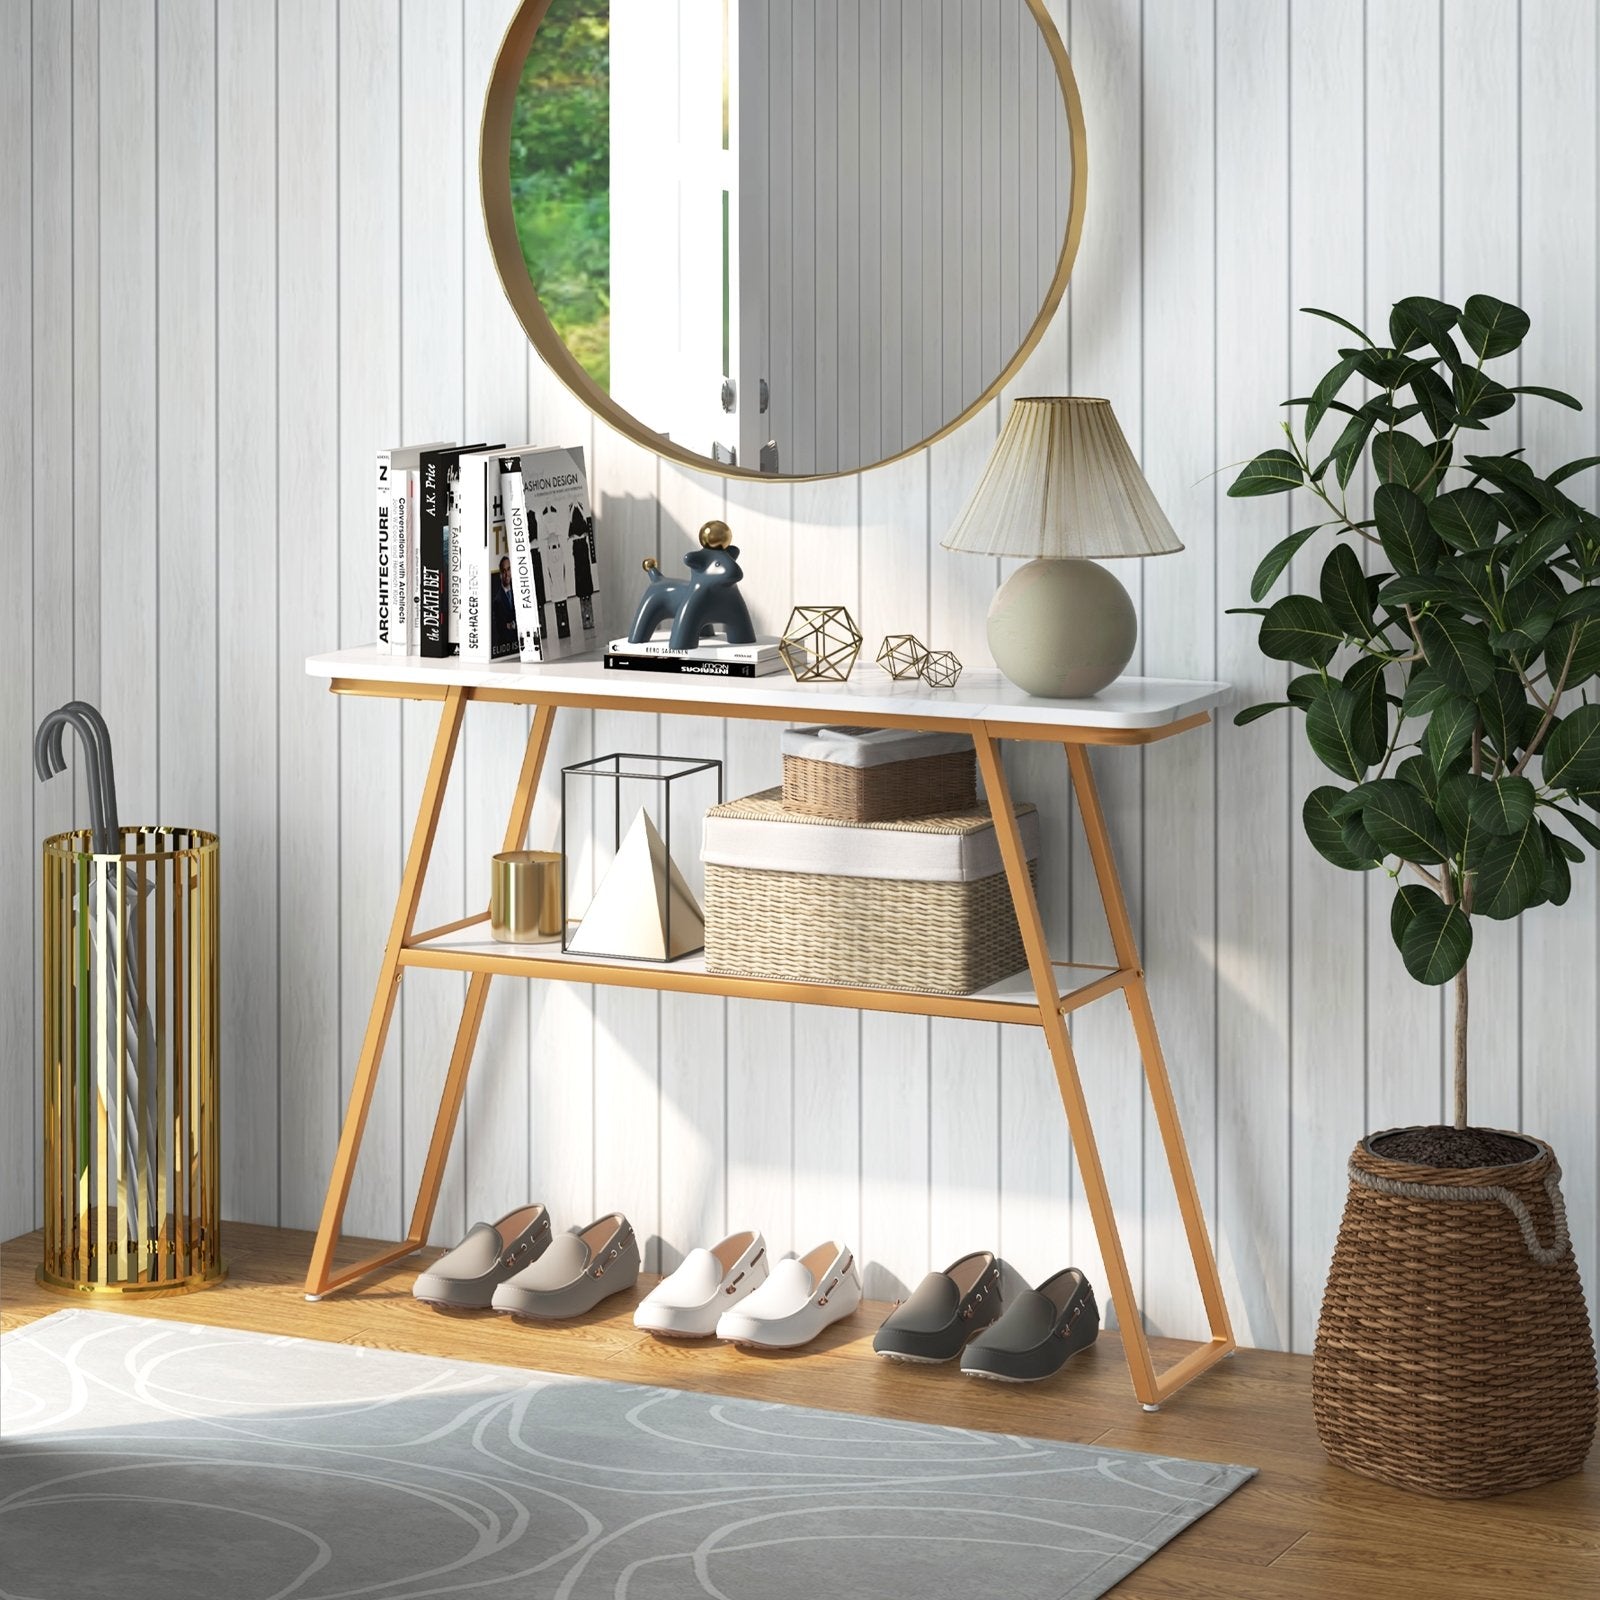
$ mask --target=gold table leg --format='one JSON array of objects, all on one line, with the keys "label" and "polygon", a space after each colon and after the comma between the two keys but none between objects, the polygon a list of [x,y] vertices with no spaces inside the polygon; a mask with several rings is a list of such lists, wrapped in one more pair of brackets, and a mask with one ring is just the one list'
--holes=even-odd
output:
[{"label": "gold table leg", "polygon": [[1066,1022],[1059,1005],[1050,954],[996,738],[986,728],[973,730],[979,762],[1046,1036],[1106,1274],[1108,1290],[1117,1307],[1120,1330],[1136,1397],[1150,1410],[1231,1350],[1234,1342],[1175,1103],[1161,1053],[1131,925],[1086,750],[1073,744],[1066,748],[1075,793],[1113,943],[1144,1066],[1208,1316],[1212,1339],[1160,1375],[1155,1371]]}]

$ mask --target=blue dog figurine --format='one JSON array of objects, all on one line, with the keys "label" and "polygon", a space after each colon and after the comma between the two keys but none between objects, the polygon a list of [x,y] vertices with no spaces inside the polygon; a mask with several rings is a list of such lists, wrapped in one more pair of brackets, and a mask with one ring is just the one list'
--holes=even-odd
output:
[{"label": "blue dog figurine", "polygon": [[746,604],[737,587],[743,575],[737,561],[739,549],[731,543],[731,530],[724,522],[710,521],[699,530],[700,548],[689,552],[683,558],[689,573],[688,579],[670,580],[663,577],[653,556],[642,563],[650,579],[641,598],[629,637],[631,643],[647,643],[664,620],[673,619],[668,648],[675,650],[693,649],[720,624],[728,644],[752,644],[757,639]]}]

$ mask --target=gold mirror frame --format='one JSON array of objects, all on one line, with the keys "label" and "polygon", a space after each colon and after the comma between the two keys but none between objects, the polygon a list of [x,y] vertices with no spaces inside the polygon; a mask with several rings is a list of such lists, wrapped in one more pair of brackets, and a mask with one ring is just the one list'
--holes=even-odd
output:
[{"label": "gold mirror frame", "polygon": [[528,338],[553,373],[593,412],[630,440],[657,455],[695,470],[753,482],[792,483],[853,476],[913,455],[955,431],[989,404],[1015,375],[1038,344],[1064,296],[1079,245],[1084,219],[1087,174],[1085,125],[1078,90],[1065,46],[1043,0],[1025,0],[1055,66],[1067,119],[1072,153],[1072,184],[1067,228],[1053,279],[1022,344],[986,390],[953,420],[917,443],[880,460],[835,473],[771,474],[716,461],[685,449],[644,426],[636,416],[616,403],[579,364],[556,332],[543,307],[516,234],[511,197],[510,140],[516,96],[525,60],[553,0],[523,0],[503,37],[486,92],[480,130],[480,194],[487,238],[502,288]]}]

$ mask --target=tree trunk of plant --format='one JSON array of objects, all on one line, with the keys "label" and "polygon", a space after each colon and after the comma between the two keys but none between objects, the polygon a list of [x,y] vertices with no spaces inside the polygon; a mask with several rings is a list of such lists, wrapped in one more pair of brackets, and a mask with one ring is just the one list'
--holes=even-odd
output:
[{"label": "tree trunk of plant", "polygon": [[1464,1129],[1467,1125],[1467,1049],[1468,1027],[1468,966],[1463,964],[1455,979],[1454,1074],[1454,1127]]}]

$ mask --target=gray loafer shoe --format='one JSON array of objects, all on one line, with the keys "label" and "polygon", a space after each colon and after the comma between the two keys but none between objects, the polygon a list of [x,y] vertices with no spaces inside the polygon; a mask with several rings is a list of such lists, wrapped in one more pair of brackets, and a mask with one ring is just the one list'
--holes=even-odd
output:
[{"label": "gray loafer shoe", "polygon": [[964,1375],[1008,1382],[1032,1382],[1055,1375],[1070,1358],[1097,1340],[1100,1319],[1092,1287],[1080,1269],[1068,1268],[1047,1280],[1036,1289],[1024,1291],[1013,1300],[996,1322],[977,1335],[964,1349],[960,1369]]},{"label": "gray loafer shoe", "polygon": [[516,1210],[494,1224],[476,1223],[460,1243],[416,1277],[412,1294],[421,1301],[452,1308],[485,1309],[490,1306],[495,1289],[518,1270],[539,1258],[551,1241],[552,1226],[545,1206],[536,1203]]},{"label": "gray loafer shoe", "polygon": [[500,1284],[493,1292],[493,1308],[519,1317],[541,1320],[563,1320],[585,1314],[609,1296],[634,1287],[641,1266],[635,1233],[624,1215],[616,1212],[596,1220],[580,1232],[555,1237],[539,1258]]},{"label": "gray loafer shoe", "polygon": [[957,1357],[972,1334],[992,1323],[1000,1311],[1000,1273],[994,1254],[985,1250],[961,1258],[943,1272],[929,1273],[911,1296],[892,1311],[880,1327],[873,1341],[873,1351],[887,1359],[920,1363],[941,1363]]}]

